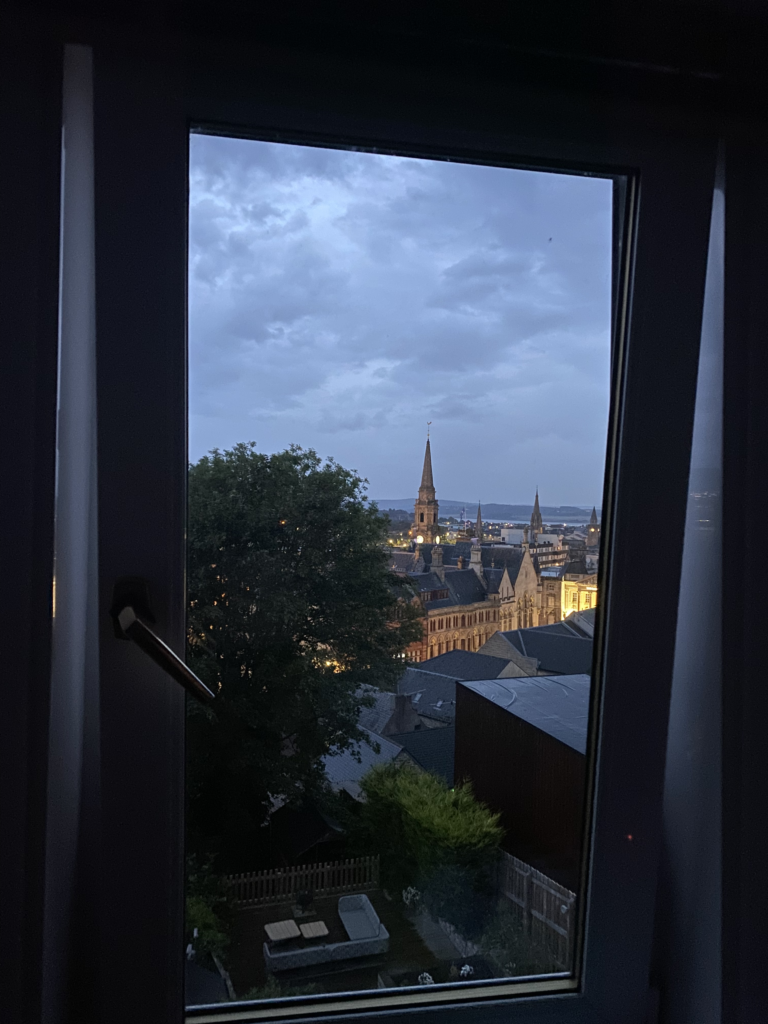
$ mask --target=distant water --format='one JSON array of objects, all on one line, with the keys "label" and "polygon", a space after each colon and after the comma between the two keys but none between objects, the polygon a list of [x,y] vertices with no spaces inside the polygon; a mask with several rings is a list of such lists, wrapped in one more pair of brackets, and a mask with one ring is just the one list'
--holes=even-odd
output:
[{"label": "distant water", "polygon": [[[566,517],[560,520],[548,519],[545,515],[541,515],[545,526],[583,526],[587,524],[591,515],[591,507],[584,518],[573,519]],[[500,524],[511,523],[518,525],[527,525],[527,519],[524,524],[522,520],[489,519],[483,516],[483,521],[486,523]],[[598,520],[601,518],[598,512]]]},{"label": "distant water", "polygon": [[[544,524],[557,525],[580,526],[588,524],[593,506],[553,506],[541,505],[541,513]],[[529,522],[533,509],[533,505],[508,505],[488,502],[482,508],[482,517],[485,522],[523,524]],[[440,517],[463,517],[474,523],[477,513],[477,504],[465,503],[449,500],[439,500]],[[389,508],[401,510],[413,514],[414,499],[377,499],[377,505],[382,510]],[[601,513],[598,507],[597,512],[599,521]]]}]

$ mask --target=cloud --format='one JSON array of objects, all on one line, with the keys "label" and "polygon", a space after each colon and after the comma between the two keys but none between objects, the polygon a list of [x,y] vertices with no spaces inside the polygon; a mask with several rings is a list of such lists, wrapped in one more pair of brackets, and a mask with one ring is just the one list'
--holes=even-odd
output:
[{"label": "cloud", "polygon": [[189,303],[190,363],[190,457],[243,440],[255,440],[263,450],[278,450],[293,442],[317,449],[369,477],[373,496],[401,496],[417,489],[426,420],[432,419],[437,495],[481,494],[487,501],[524,501],[537,481],[547,502],[600,502],[607,421],[610,305],[611,183],[601,179],[194,135],[191,142]]}]

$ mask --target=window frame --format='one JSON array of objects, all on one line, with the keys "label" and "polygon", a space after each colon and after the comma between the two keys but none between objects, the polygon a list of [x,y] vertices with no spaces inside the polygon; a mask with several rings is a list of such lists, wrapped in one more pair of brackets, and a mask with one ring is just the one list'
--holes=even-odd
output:
[{"label": "window frame", "polygon": [[[661,800],[696,376],[717,139],[709,127],[670,111],[635,107],[509,83],[446,80],[429,72],[293,53],[197,43],[184,55],[165,39],[146,40],[98,39],[94,47],[99,478],[102,852],[109,872],[121,878],[120,892],[101,897],[122,928],[103,931],[101,991],[119,1001],[109,1020],[177,1021],[183,1007],[183,696],[132,646],[116,640],[108,613],[115,578],[140,574],[151,581],[158,632],[178,651],[184,651],[184,542],[186,455],[186,263],[188,130],[195,127],[253,137],[348,145],[423,156],[442,156],[543,169],[579,168],[624,175],[640,186],[619,205],[633,270],[616,276],[615,318],[628,341],[614,362],[612,389],[617,412],[609,439],[600,581],[604,595],[597,633],[606,637],[594,679],[622,679],[600,692],[601,734],[591,733],[596,770],[589,848],[583,968],[572,992],[552,992],[552,982],[533,980],[530,995],[478,1000],[469,985],[438,1004],[426,993],[371,1010],[362,996],[333,1001],[321,1019],[354,1021],[448,1016],[456,1022],[644,1020],[661,824]],[[642,505],[644,516],[664,518],[667,541],[666,571],[655,592],[656,626],[653,648],[635,628],[622,594],[646,551],[632,511]],[[245,1010],[192,1010],[186,1017],[197,1022],[302,1017],[311,1012],[306,998]],[[126,992],[125,966],[139,955],[143,983]]]}]

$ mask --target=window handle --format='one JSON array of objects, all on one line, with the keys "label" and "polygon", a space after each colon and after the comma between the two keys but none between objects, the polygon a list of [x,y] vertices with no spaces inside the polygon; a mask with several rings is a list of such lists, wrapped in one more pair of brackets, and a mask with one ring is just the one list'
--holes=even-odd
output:
[{"label": "window handle", "polygon": [[135,605],[150,621],[154,621],[150,606],[146,581],[133,578],[124,578],[115,586],[115,601],[111,610],[116,626],[115,632],[118,637],[132,640],[160,667],[191,694],[204,701],[215,700],[215,695],[192,671],[176,653],[139,618]]}]

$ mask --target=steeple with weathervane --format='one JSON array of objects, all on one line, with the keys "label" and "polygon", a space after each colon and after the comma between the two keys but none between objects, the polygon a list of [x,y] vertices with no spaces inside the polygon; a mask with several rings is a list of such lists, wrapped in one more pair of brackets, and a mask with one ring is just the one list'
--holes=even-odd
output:
[{"label": "steeple with weathervane", "polygon": [[438,523],[438,516],[439,506],[435,496],[433,477],[429,427],[431,422],[427,424],[428,430],[421,483],[419,489],[414,512],[413,536],[417,543],[436,543],[439,532]]}]

